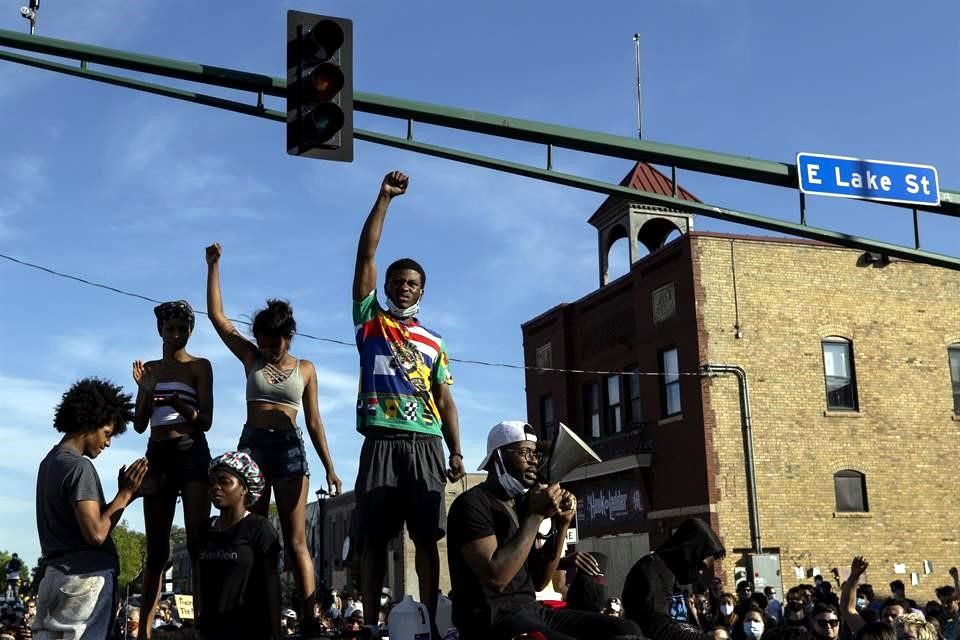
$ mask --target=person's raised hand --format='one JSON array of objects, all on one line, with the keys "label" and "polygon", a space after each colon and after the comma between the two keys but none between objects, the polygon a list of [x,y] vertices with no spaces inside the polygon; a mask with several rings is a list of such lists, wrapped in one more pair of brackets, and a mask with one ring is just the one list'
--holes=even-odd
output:
[{"label": "person's raised hand", "polygon": [[599,564],[591,554],[584,552],[575,552],[570,556],[567,557],[571,559],[567,561],[579,570],[591,576],[602,575]]},{"label": "person's raised hand", "polygon": [[391,199],[405,193],[409,183],[409,177],[400,171],[393,171],[385,176],[382,182],[380,192]]},{"label": "person's raised hand", "polygon": [[136,494],[148,470],[148,463],[146,457],[141,457],[128,466],[124,465],[120,470],[118,476],[118,487],[121,492],[126,492],[133,496]]},{"label": "person's raised hand", "polygon": [[150,368],[145,366],[143,362],[139,360],[134,360],[132,368],[132,375],[136,383],[143,392],[149,394],[153,394],[157,381],[157,377],[155,372]]},{"label": "person's raised hand", "polygon": [[205,248],[205,255],[208,266],[212,266],[218,262],[222,254],[222,246],[216,242]]},{"label": "person's raised hand", "polygon": [[528,492],[529,497],[528,507],[532,513],[548,518],[560,512],[560,503],[562,491],[557,484],[549,485],[538,483]]},{"label": "person's raised hand", "polygon": [[861,556],[855,556],[851,563],[851,568],[850,580],[857,581],[867,570],[870,564]]},{"label": "person's raised hand", "polygon": [[951,567],[949,570],[949,575],[955,579],[957,579],[960,575],[960,571],[959,573],[957,567]]}]

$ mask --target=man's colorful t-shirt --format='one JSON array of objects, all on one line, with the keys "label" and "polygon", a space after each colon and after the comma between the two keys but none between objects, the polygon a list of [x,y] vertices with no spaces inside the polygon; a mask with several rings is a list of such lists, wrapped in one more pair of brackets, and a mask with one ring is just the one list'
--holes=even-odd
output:
[{"label": "man's colorful t-shirt", "polygon": [[360,385],[357,409],[357,427],[361,432],[368,427],[380,427],[441,436],[441,419],[431,391],[434,384],[453,384],[447,354],[441,336],[427,329],[413,319],[408,325],[398,320],[382,309],[376,299],[375,291],[353,304],[353,317],[356,330],[356,340],[360,356]]}]

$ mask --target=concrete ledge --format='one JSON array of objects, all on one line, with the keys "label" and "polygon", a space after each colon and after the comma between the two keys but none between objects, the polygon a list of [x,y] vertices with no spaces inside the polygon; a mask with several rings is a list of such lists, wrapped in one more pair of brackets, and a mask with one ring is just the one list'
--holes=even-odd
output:
[{"label": "concrete ledge", "polygon": [[960,421],[960,415],[959,415],[955,413],[953,414],[951,414],[951,419],[954,421]]},{"label": "concrete ledge", "polygon": [[862,418],[863,414],[859,411],[846,411],[830,410],[826,410],[822,413],[824,417],[837,418]]},{"label": "concrete ledge", "polygon": [[682,421],[683,419],[683,414],[682,413],[671,416],[658,420],[657,425],[660,426]]},{"label": "concrete ledge", "polygon": [[833,515],[834,518],[872,518],[873,514],[870,512],[834,512]]}]

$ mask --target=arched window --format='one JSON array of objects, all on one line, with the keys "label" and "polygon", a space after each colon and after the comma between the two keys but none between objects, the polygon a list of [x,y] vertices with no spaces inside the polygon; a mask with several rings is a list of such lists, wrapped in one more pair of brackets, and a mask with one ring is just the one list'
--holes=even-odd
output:
[{"label": "arched window", "polygon": [[842,337],[832,336],[823,339],[822,344],[825,377],[827,408],[831,410],[858,410],[858,405],[853,355],[852,342]]},{"label": "arched window", "polygon": [[835,495],[837,512],[868,512],[868,505],[865,475],[855,470],[841,470],[834,474]]}]

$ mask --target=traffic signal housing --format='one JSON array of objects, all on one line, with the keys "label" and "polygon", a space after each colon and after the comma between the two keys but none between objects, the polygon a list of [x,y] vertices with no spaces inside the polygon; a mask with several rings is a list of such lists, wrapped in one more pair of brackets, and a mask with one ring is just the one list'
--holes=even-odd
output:
[{"label": "traffic signal housing", "polygon": [[352,20],[289,10],[287,16],[287,150],[290,155],[349,162],[353,160],[353,135]]}]

